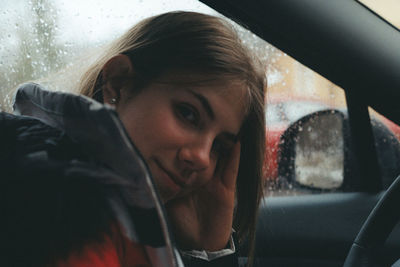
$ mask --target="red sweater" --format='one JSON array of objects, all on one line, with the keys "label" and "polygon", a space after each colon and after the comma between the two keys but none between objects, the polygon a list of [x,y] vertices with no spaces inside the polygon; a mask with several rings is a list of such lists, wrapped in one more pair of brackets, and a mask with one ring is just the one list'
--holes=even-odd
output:
[{"label": "red sweater", "polygon": [[82,251],[75,251],[70,254],[67,259],[61,260],[55,265],[58,267],[104,267],[144,267],[151,266],[145,250],[143,246],[132,242],[125,237],[120,235],[114,235],[113,237],[105,236],[103,243],[95,243],[86,245]]}]

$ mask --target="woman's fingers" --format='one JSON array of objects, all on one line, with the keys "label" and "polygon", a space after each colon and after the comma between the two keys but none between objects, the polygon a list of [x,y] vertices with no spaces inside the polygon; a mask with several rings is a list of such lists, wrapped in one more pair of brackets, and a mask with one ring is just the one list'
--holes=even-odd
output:
[{"label": "woman's fingers", "polygon": [[222,173],[221,178],[222,182],[228,189],[235,190],[237,176],[238,174],[239,165],[240,161],[240,152],[241,146],[240,142],[237,142],[234,146],[228,160],[227,160],[225,165],[222,170]]}]

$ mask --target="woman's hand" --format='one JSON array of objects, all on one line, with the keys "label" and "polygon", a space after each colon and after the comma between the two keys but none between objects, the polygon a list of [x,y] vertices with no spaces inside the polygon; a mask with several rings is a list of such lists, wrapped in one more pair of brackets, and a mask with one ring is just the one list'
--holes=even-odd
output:
[{"label": "woman's hand", "polygon": [[216,171],[214,176],[207,184],[186,196],[169,201],[166,205],[168,216],[178,244],[181,249],[191,250],[192,249],[214,251],[225,248],[230,238],[232,228],[234,204],[236,186],[240,157],[240,143],[238,142],[233,148],[230,156],[222,166]]}]

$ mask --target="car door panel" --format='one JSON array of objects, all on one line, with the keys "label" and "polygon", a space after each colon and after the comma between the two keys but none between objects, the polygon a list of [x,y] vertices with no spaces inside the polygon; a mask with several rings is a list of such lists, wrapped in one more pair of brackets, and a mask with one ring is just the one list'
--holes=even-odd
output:
[{"label": "car door panel", "polygon": [[[382,194],[354,193],[329,193],[311,195],[270,197],[265,198],[263,206],[260,210],[256,244],[256,266],[342,266],[344,260],[351,245],[363,223]],[[397,227],[387,243],[383,256],[389,262],[395,262],[397,253],[400,249],[400,227]]]}]

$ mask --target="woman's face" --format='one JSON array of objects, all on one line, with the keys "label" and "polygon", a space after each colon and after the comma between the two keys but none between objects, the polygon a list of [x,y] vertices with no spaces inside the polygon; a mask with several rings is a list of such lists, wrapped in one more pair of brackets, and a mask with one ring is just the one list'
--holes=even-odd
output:
[{"label": "woman's face", "polygon": [[161,83],[153,83],[146,87],[137,95],[130,97],[122,92],[117,107],[117,111],[129,135],[142,154],[148,165],[156,183],[164,203],[172,199],[183,196],[202,186],[213,178],[215,172],[229,155],[230,151],[235,143],[244,118],[244,106],[243,102],[244,92],[240,85],[231,83],[196,86],[178,82],[188,77],[170,74],[163,77]]}]

